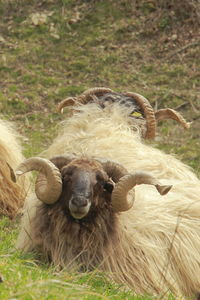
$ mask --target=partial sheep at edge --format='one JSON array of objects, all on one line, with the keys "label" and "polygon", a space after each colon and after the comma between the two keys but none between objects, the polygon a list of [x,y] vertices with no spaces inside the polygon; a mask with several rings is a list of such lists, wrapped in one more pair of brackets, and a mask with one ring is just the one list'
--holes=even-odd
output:
[{"label": "partial sheep at edge", "polygon": [[16,184],[15,180],[15,176],[13,170],[24,160],[24,156],[22,154],[22,148],[20,144],[19,137],[16,132],[14,128],[12,123],[4,120],[0,119],[0,215],[4,215],[12,218],[16,216],[20,211],[24,203],[27,193],[26,191],[28,183],[28,180],[24,178],[20,178]]}]

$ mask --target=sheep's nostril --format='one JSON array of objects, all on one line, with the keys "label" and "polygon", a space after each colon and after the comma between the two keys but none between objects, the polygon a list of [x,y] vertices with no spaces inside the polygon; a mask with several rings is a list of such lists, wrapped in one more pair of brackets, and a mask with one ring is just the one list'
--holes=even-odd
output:
[{"label": "sheep's nostril", "polygon": [[72,197],[69,203],[69,209],[72,216],[76,219],[80,219],[87,215],[87,214],[89,211],[91,204],[89,200],[85,197],[80,197],[75,196],[77,197]]},{"label": "sheep's nostril", "polygon": [[83,207],[88,205],[88,200],[84,197],[74,197],[71,199],[71,203],[75,206],[79,207]]}]

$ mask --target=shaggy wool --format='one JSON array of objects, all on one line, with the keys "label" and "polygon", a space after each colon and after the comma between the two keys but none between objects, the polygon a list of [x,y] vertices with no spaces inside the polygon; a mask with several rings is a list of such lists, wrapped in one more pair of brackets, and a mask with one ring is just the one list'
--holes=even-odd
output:
[{"label": "shaggy wool", "polygon": [[[188,296],[195,297],[200,291],[200,181],[191,169],[173,156],[165,153],[141,141],[139,129],[130,120],[128,108],[123,108],[116,104],[103,110],[94,103],[78,107],[79,111],[74,113],[72,117],[62,122],[58,136],[42,155],[48,158],[58,155],[74,153],[81,156],[96,157],[101,157],[113,160],[123,165],[129,172],[140,171],[146,171],[157,178],[163,184],[172,184],[173,188],[166,196],[159,195],[154,186],[140,185],[135,188],[136,198],[133,207],[128,211],[110,215],[104,211],[99,214],[99,218],[94,220],[91,233],[83,229],[83,223],[75,222],[69,225],[71,229],[66,231],[67,222],[65,214],[60,210],[59,205],[55,205],[55,210],[47,216],[47,210],[34,195],[27,201],[26,212],[22,225],[22,229],[18,241],[18,247],[27,251],[38,249],[51,258],[52,262],[56,265],[75,269],[82,266],[87,270],[96,267],[109,273],[116,281],[124,283],[140,294],[145,293],[155,294],[163,297],[170,291],[184,298]],[[46,218],[49,227],[46,225],[38,231],[35,227],[42,217]],[[109,229],[105,216],[113,219],[113,230]]]},{"label": "shaggy wool", "polygon": [[24,157],[22,154],[22,148],[20,144],[19,137],[10,122],[5,121],[0,119],[0,215],[4,215],[8,216],[12,218],[19,212],[23,205],[27,191],[28,185],[28,178],[20,178],[17,183],[12,180],[12,175],[10,169],[11,168],[14,170],[20,162],[24,161]]}]

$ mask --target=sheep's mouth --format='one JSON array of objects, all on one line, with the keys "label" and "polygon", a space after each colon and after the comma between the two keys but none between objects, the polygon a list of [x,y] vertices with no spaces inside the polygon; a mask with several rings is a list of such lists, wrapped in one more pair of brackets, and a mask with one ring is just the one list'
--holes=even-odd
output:
[{"label": "sheep's mouth", "polygon": [[79,207],[74,205],[70,203],[69,208],[70,213],[73,218],[76,219],[81,219],[85,217],[88,213],[90,208],[90,204],[87,205],[83,207]]},{"label": "sheep's mouth", "polygon": [[72,217],[75,219],[80,219],[84,218],[87,214],[87,213],[71,212],[70,212]]}]

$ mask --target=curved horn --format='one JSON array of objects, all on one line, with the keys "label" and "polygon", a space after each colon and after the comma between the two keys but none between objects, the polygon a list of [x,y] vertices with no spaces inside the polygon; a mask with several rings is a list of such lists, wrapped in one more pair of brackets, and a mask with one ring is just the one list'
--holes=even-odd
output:
[{"label": "curved horn", "polygon": [[160,185],[159,181],[157,181],[154,177],[147,173],[143,172],[137,172],[123,176],[115,186],[113,191],[112,194],[112,198],[111,200],[114,211],[119,212],[128,210],[133,206],[134,200],[134,194],[132,198],[128,195],[128,193],[135,185],[140,184],[147,184],[154,185],[160,194],[163,195],[167,194],[169,190],[170,190],[172,186],[170,185]]},{"label": "curved horn", "polygon": [[36,181],[35,190],[36,196],[37,194],[38,199],[45,203],[50,204],[51,204],[57,201],[61,193],[62,189],[62,182],[60,172],[56,166],[50,161],[46,159],[38,157],[33,157],[26,160],[20,164],[15,172],[15,174],[19,176],[27,172],[35,170],[40,172]]},{"label": "curved horn", "polygon": [[144,113],[146,120],[146,125],[147,129],[146,133],[145,138],[150,139],[155,137],[156,127],[156,123],[154,111],[151,105],[147,99],[141,95],[137,93],[129,92],[123,94],[134,99],[137,103],[142,109]]},{"label": "curved horn", "polygon": [[63,113],[63,111],[64,107],[69,106],[77,105],[78,102],[76,97],[69,97],[61,101],[58,105],[58,112]]},{"label": "curved horn", "polygon": [[113,161],[101,159],[97,159],[102,165],[104,170],[108,175],[114,182],[118,182],[120,178],[129,173],[128,172],[121,164],[120,164]]},{"label": "curved horn", "polygon": [[54,156],[56,157],[51,158],[50,160],[60,171],[62,168],[62,167],[68,164],[73,160],[77,157],[76,156],[72,154],[73,155]]},{"label": "curved horn", "polygon": [[84,95],[88,101],[89,97],[94,95],[96,96],[100,96],[105,93],[109,93],[113,92],[110,88],[100,87],[94,87],[96,88],[91,88],[85,91],[82,95]]},{"label": "curved horn", "polygon": [[157,122],[161,121],[162,120],[168,119],[172,119],[178,122],[179,123],[186,129],[190,128],[190,123],[186,122],[186,121],[179,113],[172,109],[168,108],[164,109],[161,109],[155,112],[155,117]]},{"label": "curved horn", "polygon": [[87,104],[88,102],[92,97],[93,96],[99,96],[105,93],[112,92],[112,90],[108,88],[102,87],[94,87],[96,88],[91,88],[82,93],[80,96],[76,97],[69,97],[65,99],[58,104],[58,111],[62,113],[64,108],[64,107],[69,106],[75,106],[79,104]]}]

